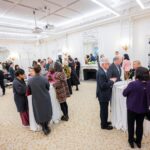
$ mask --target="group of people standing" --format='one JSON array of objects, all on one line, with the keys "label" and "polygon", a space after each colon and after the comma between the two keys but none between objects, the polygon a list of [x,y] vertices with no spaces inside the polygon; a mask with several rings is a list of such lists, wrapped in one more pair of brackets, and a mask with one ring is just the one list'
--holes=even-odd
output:
[{"label": "group of people standing", "polygon": [[[75,84],[77,90],[79,90],[79,76],[78,72],[76,72],[77,67],[79,67],[76,60],[75,61],[70,57],[72,56],[68,56],[67,61],[62,64],[58,59],[55,63],[51,58],[47,58],[47,63],[45,59],[44,60],[38,59],[38,61],[33,61],[33,65],[29,69],[28,79],[25,84],[25,73],[23,69],[18,69],[15,73],[15,78],[13,82],[13,88],[15,103],[17,107],[18,112],[20,112],[21,119],[24,126],[30,126],[29,115],[28,96],[32,95],[32,104],[34,117],[37,124],[41,126],[43,131],[45,135],[48,135],[51,131],[49,126],[48,126],[52,118],[55,109],[53,105],[53,101],[57,101],[62,112],[62,114],[60,120],[65,121],[69,121],[68,105],[66,101],[68,97],[70,97],[72,93],[73,95],[72,88]],[[54,87],[55,93],[56,95],[55,100],[52,100],[50,92],[51,88],[51,85],[53,89]]]},{"label": "group of people standing", "polygon": [[[144,67],[142,67],[140,61],[138,60],[134,61],[133,64],[133,69],[128,55],[126,53],[123,58],[117,51],[116,55],[113,60],[113,62],[110,66],[109,60],[105,57],[101,58],[98,72],[97,73],[97,95],[100,105],[100,110],[101,128],[103,129],[112,130],[113,128],[111,124],[108,120],[109,109],[109,105],[111,102],[112,91],[113,85],[117,82],[121,81],[122,70],[124,70],[124,79],[126,80],[130,80],[129,84],[125,90],[124,88],[123,96],[127,97],[127,118],[128,126],[128,141],[131,148],[134,148],[134,143],[136,143],[137,147],[141,149],[141,145],[143,134],[143,124],[145,116],[149,116],[150,98],[150,73],[148,69]],[[134,137],[135,125],[136,122],[136,137]],[[133,81],[131,81],[132,78]]]},{"label": "group of people standing", "polygon": [[6,86],[5,83],[6,85],[5,80],[9,81],[7,82],[12,82],[14,80],[15,76],[15,72],[18,68],[19,70],[19,65],[17,65],[13,66],[15,65],[11,62],[7,63],[9,62],[1,63],[0,61],[0,86],[2,90],[2,95],[5,95],[6,88],[4,87]]},{"label": "group of people standing", "polygon": [[[80,63],[77,58],[73,59],[71,56],[65,55],[64,60],[61,59],[61,57],[55,62],[50,58],[41,60],[33,61],[32,67],[29,67],[29,71],[28,78],[25,74],[25,71],[16,65],[14,70],[14,63],[10,64],[9,68],[8,70],[11,76],[11,80],[13,81],[13,88],[14,98],[17,109],[20,114],[21,119],[24,126],[30,126],[29,106],[28,101],[28,96],[32,95],[32,104],[34,117],[37,124],[40,125],[45,135],[48,135],[51,131],[49,124],[52,119],[54,113],[54,107],[50,92],[51,87],[54,88],[55,94],[56,94],[55,101],[57,101],[62,112],[60,120],[65,121],[69,121],[69,116],[67,100],[73,93],[72,87],[75,86],[77,91],[79,90],[80,78]],[[150,114],[149,112],[150,100],[150,72],[146,67],[142,67],[140,60],[133,61],[133,67],[128,54],[124,54],[122,57],[117,50],[113,59],[112,65],[107,58],[103,55],[99,61],[97,74],[96,78],[97,82],[97,89],[96,94],[100,105],[100,109],[101,129],[109,130],[113,129],[112,125],[110,121],[108,121],[109,108],[109,104],[111,103],[112,90],[113,86],[116,82],[122,81],[121,77],[122,75],[122,69],[124,72],[124,80],[132,80],[126,88],[122,94],[127,98],[128,137],[128,141],[131,148],[134,148],[134,142],[140,149],[143,135],[143,124],[145,116]],[[4,73],[0,67],[0,84],[3,91],[3,95],[5,95],[5,89],[3,83],[4,77]],[[136,122],[136,137],[134,137],[135,124]]]}]

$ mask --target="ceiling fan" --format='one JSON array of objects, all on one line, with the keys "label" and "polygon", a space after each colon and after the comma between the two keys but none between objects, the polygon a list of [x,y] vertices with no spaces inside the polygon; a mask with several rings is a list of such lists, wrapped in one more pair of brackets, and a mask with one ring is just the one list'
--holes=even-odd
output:
[{"label": "ceiling fan", "polygon": [[43,29],[37,26],[36,13],[36,12],[37,11],[33,10],[34,19],[35,23],[35,27],[32,31],[33,33],[38,34],[42,33],[43,31]]}]

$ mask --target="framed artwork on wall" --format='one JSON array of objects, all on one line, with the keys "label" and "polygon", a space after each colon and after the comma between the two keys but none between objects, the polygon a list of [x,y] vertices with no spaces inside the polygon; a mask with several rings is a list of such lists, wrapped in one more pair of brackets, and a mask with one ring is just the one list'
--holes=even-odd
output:
[{"label": "framed artwork on wall", "polygon": [[98,54],[99,56],[99,50],[98,35],[98,31],[95,29],[91,30],[90,30],[83,32],[82,36],[83,40],[83,48],[85,60],[85,64],[95,64],[97,60]]}]

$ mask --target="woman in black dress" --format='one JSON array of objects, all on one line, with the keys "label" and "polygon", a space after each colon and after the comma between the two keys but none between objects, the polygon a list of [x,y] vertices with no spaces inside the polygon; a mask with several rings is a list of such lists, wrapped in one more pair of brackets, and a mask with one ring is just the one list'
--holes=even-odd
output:
[{"label": "woman in black dress", "polygon": [[78,58],[75,58],[75,65],[76,71],[78,78],[79,80],[80,78],[80,61],[79,63]]},{"label": "woman in black dress", "polygon": [[79,79],[76,72],[75,67],[75,63],[73,59],[70,57],[72,56],[68,56],[69,66],[71,69],[71,83],[73,87],[75,84],[76,88],[76,92],[77,91],[79,90],[78,85],[80,84]]}]

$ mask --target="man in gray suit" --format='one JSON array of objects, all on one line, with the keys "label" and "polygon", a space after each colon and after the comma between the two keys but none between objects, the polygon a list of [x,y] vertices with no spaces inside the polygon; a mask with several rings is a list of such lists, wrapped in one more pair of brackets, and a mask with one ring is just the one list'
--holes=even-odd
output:
[{"label": "man in gray suit", "polygon": [[121,63],[122,63],[119,57],[116,56],[113,60],[113,62],[110,66],[108,70],[108,77],[111,78],[117,78],[117,82],[120,81],[121,81],[121,72],[122,74],[121,67]]}]

